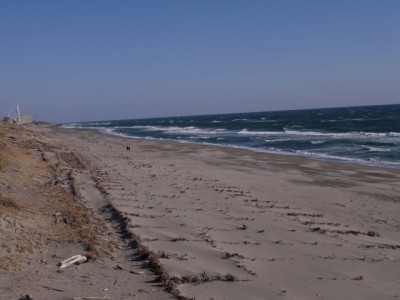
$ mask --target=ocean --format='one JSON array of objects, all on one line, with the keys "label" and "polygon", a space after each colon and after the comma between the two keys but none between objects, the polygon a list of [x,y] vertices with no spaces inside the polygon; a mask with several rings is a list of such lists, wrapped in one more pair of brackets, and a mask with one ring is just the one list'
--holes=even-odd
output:
[{"label": "ocean", "polygon": [[313,159],[326,160],[384,167],[400,168],[400,105],[382,105],[374,106],[316,109],[281,111],[191,116],[88,122],[62,124],[66,128],[81,128],[95,130],[107,134],[133,138],[168,140],[201,144],[217,145],[225,147],[242,148],[256,151],[304,156]]}]

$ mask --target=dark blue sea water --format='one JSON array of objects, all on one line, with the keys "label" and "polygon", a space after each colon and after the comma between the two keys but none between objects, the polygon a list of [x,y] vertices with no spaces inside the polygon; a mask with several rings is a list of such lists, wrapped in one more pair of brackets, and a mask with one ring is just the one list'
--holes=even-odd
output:
[{"label": "dark blue sea water", "polygon": [[252,150],[305,156],[316,159],[330,160],[361,164],[400,168],[400,105],[385,105],[381,106],[373,106],[320,109],[229,114],[159,118],[75,123],[62,125],[65,127],[93,129],[108,134],[138,138],[171,140],[203,144],[211,144],[229,147],[247,148]]}]

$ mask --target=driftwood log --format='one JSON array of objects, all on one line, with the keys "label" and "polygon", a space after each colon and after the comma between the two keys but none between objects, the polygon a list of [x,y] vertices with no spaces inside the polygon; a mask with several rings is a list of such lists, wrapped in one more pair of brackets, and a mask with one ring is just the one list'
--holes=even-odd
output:
[{"label": "driftwood log", "polygon": [[62,269],[67,267],[73,264],[78,264],[83,263],[87,261],[87,257],[82,255],[75,255],[65,260],[60,263],[59,268]]}]

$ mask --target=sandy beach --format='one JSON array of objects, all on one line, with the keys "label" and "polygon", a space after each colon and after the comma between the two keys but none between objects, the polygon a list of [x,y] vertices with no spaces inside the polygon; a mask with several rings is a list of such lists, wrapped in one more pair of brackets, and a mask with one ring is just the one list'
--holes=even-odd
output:
[{"label": "sandy beach", "polygon": [[[1,196],[9,201],[0,205],[1,261],[0,299],[17,299],[22,294],[31,294],[33,299],[69,299],[86,296],[107,296],[111,299],[274,299],[395,299],[400,297],[400,170],[387,169],[309,160],[299,157],[252,152],[245,150],[161,141],[131,139],[104,135],[97,132],[58,128],[53,126],[31,124],[23,130],[3,128],[0,138],[3,143],[2,154],[15,151],[20,156],[2,157]],[[56,263],[75,254],[85,254],[92,258],[89,262],[59,271]],[[17,205],[7,205],[14,197]],[[69,215],[75,218],[70,221],[62,218]]]}]

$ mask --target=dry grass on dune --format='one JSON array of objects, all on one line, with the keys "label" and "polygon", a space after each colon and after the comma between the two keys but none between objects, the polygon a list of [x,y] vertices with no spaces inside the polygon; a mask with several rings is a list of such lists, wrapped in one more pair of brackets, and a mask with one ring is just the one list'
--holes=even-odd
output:
[{"label": "dry grass on dune", "polygon": [[[41,141],[33,136],[31,132],[21,130],[15,132],[0,125],[0,233],[1,237],[0,244],[0,269],[7,270],[16,270],[27,262],[32,256],[46,249],[56,248],[65,245],[75,244],[92,259],[107,253],[108,249],[99,243],[98,235],[103,229],[101,222],[97,220],[92,211],[86,207],[78,196],[71,194],[60,176],[60,172],[53,166],[49,166],[40,156],[32,154],[29,149],[40,151]],[[81,163],[73,160],[74,165]]]},{"label": "dry grass on dune", "polygon": [[[19,204],[14,200],[10,198],[6,197],[1,194],[0,195],[0,206],[4,207],[5,208],[11,208],[19,210],[20,208]],[[0,211],[1,213],[1,209],[0,207]]]},{"label": "dry grass on dune", "polygon": [[0,135],[0,170],[4,167],[8,160],[7,157],[10,155],[7,155],[7,146],[5,142],[4,141],[4,137],[1,133]]}]

